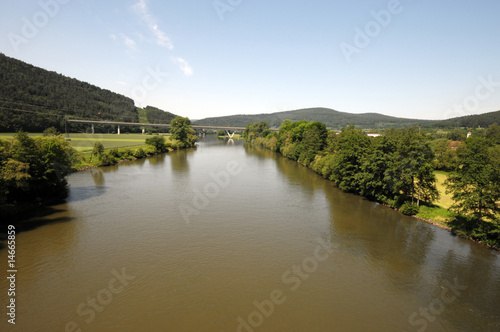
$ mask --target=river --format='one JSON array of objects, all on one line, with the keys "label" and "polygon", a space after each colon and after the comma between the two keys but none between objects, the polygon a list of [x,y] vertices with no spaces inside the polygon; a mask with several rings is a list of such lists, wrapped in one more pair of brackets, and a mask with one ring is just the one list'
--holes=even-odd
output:
[{"label": "river", "polygon": [[[454,236],[448,232],[357,196],[344,193],[310,170],[267,150],[244,146],[243,142],[224,142],[208,138],[201,141],[196,149],[178,151],[161,156],[73,174],[69,178],[71,192],[66,204],[55,206],[53,212],[29,224],[41,226],[16,234],[16,326],[8,325],[4,308],[0,331],[183,331],[500,331],[500,253]],[[8,279],[0,280],[0,304],[7,306]],[[6,271],[8,253],[5,248],[0,251],[0,260]]]}]

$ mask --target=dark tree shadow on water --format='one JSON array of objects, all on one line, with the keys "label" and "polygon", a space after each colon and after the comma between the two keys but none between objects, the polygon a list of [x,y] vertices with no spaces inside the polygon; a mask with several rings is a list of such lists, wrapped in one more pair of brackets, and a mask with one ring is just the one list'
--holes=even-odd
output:
[{"label": "dark tree shadow on water", "polygon": [[64,212],[65,210],[50,206],[43,206],[33,210],[32,210],[18,217],[12,218],[7,218],[4,220],[0,221],[0,251],[6,247],[8,236],[8,229],[9,225],[13,225],[15,228],[15,233],[16,237],[23,232],[31,231],[44,226],[52,224],[64,223],[74,221],[74,217],[63,216],[55,218],[46,218],[49,216],[59,213]]},{"label": "dark tree shadow on water", "polygon": [[71,188],[69,196],[67,200],[69,202],[77,202],[100,196],[104,194],[108,189],[108,187],[100,186],[88,186],[84,187],[81,187]]}]

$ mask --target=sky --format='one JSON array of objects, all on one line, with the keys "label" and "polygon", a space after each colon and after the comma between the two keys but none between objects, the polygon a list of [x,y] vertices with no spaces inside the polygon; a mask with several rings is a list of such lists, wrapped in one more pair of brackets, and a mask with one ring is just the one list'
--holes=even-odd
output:
[{"label": "sky", "polygon": [[3,1],[0,5],[0,52],[33,65],[90,83],[132,98],[139,107],[152,106],[193,119],[227,115],[268,113],[314,107],[324,107],[351,113],[379,113],[392,116],[422,119],[441,119],[500,110],[500,0],[467,1],[463,0],[348,0],[195,0],[24,0],[20,1]]}]

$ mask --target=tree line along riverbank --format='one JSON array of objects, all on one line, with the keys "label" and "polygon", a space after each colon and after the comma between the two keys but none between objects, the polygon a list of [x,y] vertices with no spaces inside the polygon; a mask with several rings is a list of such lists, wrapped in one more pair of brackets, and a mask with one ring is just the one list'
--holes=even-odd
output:
[{"label": "tree line along riverbank", "polygon": [[171,123],[171,132],[169,137],[154,135],[145,138],[143,145],[132,147],[115,147],[106,151],[101,141],[94,142],[91,151],[84,153],[75,148],[67,139],[60,135],[52,128],[47,129],[42,136],[31,137],[28,133],[20,131],[11,139],[0,138],[0,217],[1,223],[14,222],[36,209],[65,199],[68,195],[68,189],[67,176],[74,171],[89,168],[112,165],[124,160],[138,159],[174,150],[193,147],[197,139],[189,118],[177,117]]},{"label": "tree line along riverbank", "polygon": [[418,128],[387,129],[379,137],[370,137],[360,129],[350,125],[338,132],[328,131],[324,123],[303,121],[295,122],[284,120],[277,134],[270,132],[268,123],[260,122],[247,125],[243,137],[250,144],[269,149],[308,167],[325,178],[332,181],[343,191],[361,195],[370,200],[384,204],[402,212],[429,221],[458,235],[495,248],[500,248],[500,126],[493,124],[481,136],[461,137],[457,141],[420,133]]}]

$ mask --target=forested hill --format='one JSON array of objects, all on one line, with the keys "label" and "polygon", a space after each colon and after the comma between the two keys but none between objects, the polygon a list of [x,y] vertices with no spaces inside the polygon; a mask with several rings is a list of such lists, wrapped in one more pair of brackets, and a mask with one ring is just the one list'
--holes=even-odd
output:
[{"label": "forested hill", "polygon": [[438,121],[435,125],[439,127],[461,127],[476,128],[479,126],[485,128],[494,123],[500,124],[500,111],[491,112],[477,115],[471,115],[454,118],[446,120]]},{"label": "forested hill", "polygon": [[[79,119],[108,120],[130,122],[139,122],[139,111],[135,106],[132,99],[105,89],[34,66],[6,56],[0,52],[0,132],[14,132],[20,129],[33,132],[40,132],[49,127],[53,126],[60,130],[64,130],[64,116]],[[147,106],[142,121],[149,122],[147,118],[151,117],[155,123],[168,123],[173,114]],[[78,129],[72,124],[73,130]]]},{"label": "forested hill", "polygon": [[245,126],[249,123],[252,123],[264,121],[269,123],[272,127],[279,127],[286,118],[295,121],[305,120],[309,122],[316,121],[322,122],[332,129],[339,129],[350,124],[363,128],[372,129],[382,129],[392,127],[431,126],[444,127],[467,127],[476,128],[477,126],[486,127],[496,122],[500,124],[500,111],[487,113],[479,115],[466,116],[447,120],[422,120],[393,117],[375,113],[352,114],[352,113],[341,112],[326,108],[310,108],[297,110],[267,114],[241,115],[226,116],[213,118],[208,118],[196,121],[195,124],[200,125],[235,126]]},{"label": "forested hill", "polygon": [[210,125],[245,126],[249,123],[264,121],[268,122],[273,127],[279,127],[285,119],[289,119],[295,122],[303,120],[310,121],[319,121],[334,129],[339,129],[346,126],[351,123],[357,126],[365,128],[380,129],[391,127],[398,127],[430,124],[433,121],[400,118],[374,113],[355,114],[337,111],[326,108],[309,108],[297,110],[267,114],[245,115],[238,115],[204,119],[196,121],[196,125]]}]

